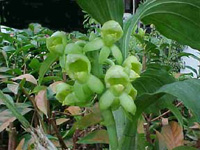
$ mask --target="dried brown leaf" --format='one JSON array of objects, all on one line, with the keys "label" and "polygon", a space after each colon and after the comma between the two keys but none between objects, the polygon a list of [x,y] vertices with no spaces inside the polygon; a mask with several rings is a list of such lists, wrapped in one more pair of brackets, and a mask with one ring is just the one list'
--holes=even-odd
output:
[{"label": "dried brown leaf", "polygon": [[46,94],[46,90],[42,90],[39,92],[38,93],[35,97],[36,104],[39,110],[47,116],[48,114],[48,103]]},{"label": "dried brown leaf", "polygon": [[80,115],[81,111],[80,107],[76,106],[72,106],[68,107],[65,111],[67,111],[72,115]]},{"label": "dried brown leaf", "polygon": [[18,145],[16,149],[17,150],[23,150],[24,142],[25,142],[25,138],[23,138]]},{"label": "dried brown leaf", "polygon": [[[7,109],[1,112],[0,113],[0,117],[1,115],[0,120],[0,132],[1,132],[8,127],[10,123],[16,120],[15,116],[14,118],[12,112],[8,109]],[[18,111],[19,110],[22,115],[26,114],[27,113],[32,110],[32,109],[24,107],[17,107]],[[18,105],[20,105],[19,103]]]},{"label": "dried brown leaf", "polygon": [[69,118],[58,118],[60,119],[56,119],[56,125],[60,125],[70,120]]},{"label": "dried brown leaf", "polygon": [[170,122],[170,124],[168,125],[163,126],[162,129],[161,133],[162,137],[162,139],[160,135],[157,137],[159,138],[159,142],[163,142],[163,138],[164,140],[164,141],[168,149],[171,150],[176,147],[181,146],[184,144],[184,139],[183,130],[181,126],[176,122],[172,121],[174,122]]},{"label": "dried brown leaf", "polygon": [[53,83],[49,86],[53,92],[56,93],[56,88],[57,84],[62,83],[64,83],[62,81],[58,81]]},{"label": "dried brown leaf", "polygon": [[16,95],[18,93],[19,85],[18,83],[13,82],[13,84],[7,84],[7,88]]},{"label": "dried brown leaf", "polygon": [[25,75],[21,75],[17,77],[11,79],[15,81],[16,80],[21,80],[25,78],[26,80],[27,81],[37,85],[37,81],[32,75],[28,74],[23,74]]}]

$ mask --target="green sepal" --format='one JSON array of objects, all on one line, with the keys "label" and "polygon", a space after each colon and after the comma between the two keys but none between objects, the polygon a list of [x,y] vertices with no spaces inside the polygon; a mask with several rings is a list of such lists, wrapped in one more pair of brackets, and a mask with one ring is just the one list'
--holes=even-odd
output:
[{"label": "green sepal", "polygon": [[88,78],[87,84],[88,86],[91,90],[92,91],[95,93],[100,94],[104,91],[104,85],[101,81],[100,79],[93,75],[90,75],[89,80]]},{"label": "green sepal", "polygon": [[99,106],[101,110],[106,110],[110,108],[115,99],[115,97],[111,91],[109,90],[107,90],[100,98],[99,102]]},{"label": "green sepal", "polygon": [[49,53],[53,53],[61,56],[64,54],[64,50],[67,43],[67,38],[66,33],[61,31],[62,32],[58,31],[54,33],[51,35],[52,36],[46,39],[46,43],[47,49],[51,52]]},{"label": "green sepal", "polygon": [[81,84],[76,81],[74,85],[74,92],[77,98],[80,99],[80,100],[85,102],[86,101],[92,100],[91,99],[92,95],[92,91],[90,89],[87,84]]},{"label": "green sepal", "polygon": [[70,84],[62,83],[60,83],[56,85],[56,96],[55,96],[58,101],[62,103],[67,95],[71,93],[72,91],[72,86],[68,85]]},{"label": "green sepal", "polygon": [[139,61],[135,56],[131,56],[127,57],[123,64],[123,67],[127,67],[134,71],[139,75],[140,74],[142,69],[142,65]]},{"label": "green sepal", "polygon": [[110,48],[109,48],[105,46],[100,50],[99,59],[99,63],[102,64],[107,60],[110,54]]},{"label": "green sepal", "polygon": [[100,38],[95,38],[95,39],[89,42],[84,46],[83,51],[86,52],[92,51],[99,50],[104,46],[104,43],[102,39]]},{"label": "green sepal", "polygon": [[135,115],[136,110],[136,106],[134,102],[134,101],[131,96],[129,96],[125,91],[119,98],[121,106],[123,107],[125,111],[133,115]]},{"label": "green sepal", "polygon": [[137,91],[133,86],[131,83],[127,85],[125,91],[127,94],[131,96],[133,100],[135,100],[137,95]]},{"label": "green sepal", "polygon": [[115,45],[114,44],[111,48],[111,50],[112,54],[115,59],[117,63],[121,65],[123,61],[123,57],[121,52],[119,48]]},{"label": "green sepal", "polygon": [[82,54],[83,52],[83,48],[79,46],[80,45],[73,43],[69,43],[71,44],[67,44],[65,48],[65,54]]}]

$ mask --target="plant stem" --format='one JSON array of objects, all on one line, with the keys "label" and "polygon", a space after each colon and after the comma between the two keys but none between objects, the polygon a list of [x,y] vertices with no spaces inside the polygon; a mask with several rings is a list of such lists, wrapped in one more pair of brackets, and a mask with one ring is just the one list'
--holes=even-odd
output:
[{"label": "plant stem", "polygon": [[121,140],[120,143],[119,150],[137,150],[136,142],[137,130],[138,117],[135,116],[133,119],[134,120],[128,120],[126,127],[124,131],[124,136]]},{"label": "plant stem", "polygon": [[60,134],[56,124],[55,117],[55,112],[52,112],[52,118],[50,120],[53,128],[57,137],[61,147],[62,147],[63,150],[66,149],[68,149],[61,135]]},{"label": "plant stem", "polygon": [[104,120],[104,122],[106,126],[109,137],[109,140],[110,150],[118,150],[118,139],[117,135],[116,126],[113,114],[111,110],[109,109],[110,110],[106,110],[102,111],[102,116]]}]

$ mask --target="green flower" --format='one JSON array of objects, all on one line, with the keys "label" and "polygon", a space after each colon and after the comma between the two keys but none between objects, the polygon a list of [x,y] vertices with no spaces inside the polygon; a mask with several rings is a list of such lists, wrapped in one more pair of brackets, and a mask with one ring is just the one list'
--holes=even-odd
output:
[{"label": "green flower", "polygon": [[89,60],[85,55],[81,54],[69,54],[68,56],[67,54],[66,64],[65,69],[66,67],[66,70],[70,78],[78,81],[82,83],[85,83],[87,81],[90,74],[91,68],[91,64]]},{"label": "green flower", "polygon": [[64,100],[66,96],[72,92],[72,86],[68,84],[64,83],[60,83],[56,85],[56,98],[59,102],[63,103]]},{"label": "green flower", "polygon": [[60,56],[64,54],[64,50],[67,43],[67,40],[66,33],[58,31],[54,33],[54,35],[53,33],[51,37],[47,38],[46,43],[47,49],[52,53],[54,53],[60,55]]},{"label": "green flower", "polygon": [[142,69],[142,65],[135,56],[130,56],[127,58],[126,59],[123,64],[123,67],[125,67],[129,68],[139,75],[140,74]]},{"label": "green flower", "polygon": [[101,29],[101,35],[105,44],[108,46],[111,46],[120,39],[123,35],[123,31],[121,27],[118,22],[117,22],[113,20],[109,20],[111,21],[106,21],[108,22],[104,23]]},{"label": "green flower", "polygon": [[107,70],[105,77],[105,79],[106,87],[109,88],[114,85],[119,85],[126,86],[130,81],[127,73],[125,72],[123,67],[118,65],[115,65],[111,67]]}]

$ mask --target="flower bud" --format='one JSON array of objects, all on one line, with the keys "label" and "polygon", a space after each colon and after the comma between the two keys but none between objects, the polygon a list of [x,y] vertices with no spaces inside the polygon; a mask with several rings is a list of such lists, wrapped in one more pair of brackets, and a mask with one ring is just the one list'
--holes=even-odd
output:
[{"label": "flower bud", "polygon": [[61,56],[62,55],[64,54],[64,50],[67,43],[67,41],[66,34],[63,32],[58,31],[53,34],[52,35],[52,36],[46,39],[46,44],[47,48],[50,52]]},{"label": "flower bud", "polygon": [[117,22],[113,20],[109,20],[111,21],[106,21],[108,22],[104,23],[101,29],[101,35],[105,44],[108,46],[111,46],[122,37],[123,33],[123,31],[121,27],[118,22]]}]

